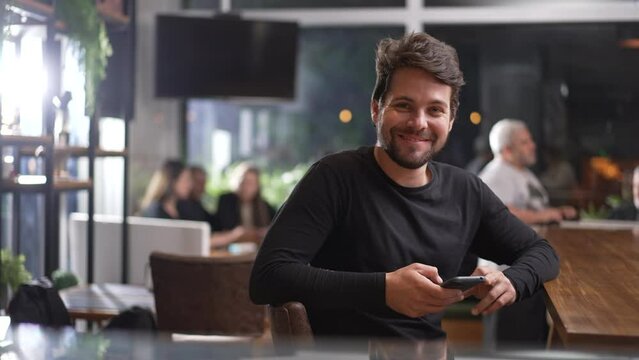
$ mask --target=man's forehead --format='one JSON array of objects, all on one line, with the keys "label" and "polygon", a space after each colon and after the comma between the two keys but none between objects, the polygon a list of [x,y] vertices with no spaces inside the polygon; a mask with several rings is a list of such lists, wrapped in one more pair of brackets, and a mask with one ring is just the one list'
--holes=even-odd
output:
[{"label": "man's forehead", "polygon": [[[425,96],[430,101],[438,101],[448,105],[452,94],[452,87],[434,76],[433,74],[425,70],[416,68],[401,68],[396,70],[390,81],[388,88],[387,99],[403,99],[412,101],[416,101]],[[424,83],[428,83],[435,86],[435,88],[424,91],[415,92],[414,88]]]}]

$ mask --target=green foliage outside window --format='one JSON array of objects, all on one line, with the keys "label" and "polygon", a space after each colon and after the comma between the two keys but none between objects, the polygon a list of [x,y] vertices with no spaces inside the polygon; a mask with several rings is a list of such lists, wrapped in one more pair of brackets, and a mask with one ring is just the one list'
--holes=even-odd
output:
[{"label": "green foliage outside window", "polygon": [[[295,186],[308,170],[310,163],[300,163],[291,168],[285,169],[269,169],[261,168],[261,174],[260,179],[262,195],[268,203],[276,209],[280,207],[288,197]],[[238,164],[230,165],[224,172],[211,174],[207,186],[207,194],[213,198],[216,206],[217,200],[221,194],[231,191],[231,175]]]}]

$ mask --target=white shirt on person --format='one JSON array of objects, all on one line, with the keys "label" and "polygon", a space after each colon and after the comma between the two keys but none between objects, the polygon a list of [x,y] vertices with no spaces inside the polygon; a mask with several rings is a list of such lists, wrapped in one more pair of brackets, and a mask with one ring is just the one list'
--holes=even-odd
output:
[{"label": "white shirt on person", "polygon": [[490,161],[478,175],[500,199],[504,204],[518,208],[532,210],[541,210],[548,207],[549,201],[548,194],[537,177],[527,168],[520,169],[510,164],[503,159],[499,157]]}]

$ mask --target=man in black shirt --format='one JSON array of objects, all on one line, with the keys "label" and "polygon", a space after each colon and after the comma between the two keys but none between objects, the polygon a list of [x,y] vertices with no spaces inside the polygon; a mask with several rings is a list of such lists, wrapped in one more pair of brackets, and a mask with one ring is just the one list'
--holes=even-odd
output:
[{"label": "man in black shirt", "polygon": [[[459,88],[464,84],[455,49],[426,34],[414,33],[397,40],[385,39],[378,45],[376,62],[377,80],[371,103],[372,120],[377,132],[377,145],[330,155],[315,163],[297,186],[274,220],[256,259],[252,274],[250,291],[253,301],[261,304],[300,301],[306,306],[315,335],[396,336],[414,339],[431,339],[445,336],[440,325],[443,309],[471,295],[482,299],[473,309],[473,314],[487,314],[535,293],[544,283],[558,275],[558,259],[550,245],[514,216],[478,177],[456,168],[432,161],[432,157],[444,147],[458,107]],[[469,251],[482,257],[512,266],[503,272],[478,267],[473,274],[484,275],[488,281],[465,292],[440,287],[442,281],[457,274],[465,254]]]}]

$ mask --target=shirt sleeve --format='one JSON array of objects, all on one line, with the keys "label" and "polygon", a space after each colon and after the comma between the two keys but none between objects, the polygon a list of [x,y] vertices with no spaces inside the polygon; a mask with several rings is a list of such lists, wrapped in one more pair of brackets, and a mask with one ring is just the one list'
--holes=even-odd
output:
[{"label": "shirt sleeve", "polygon": [[338,225],[342,214],[345,188],[341,185],[337,174],[327,165],[320,162],[315,164],[298,184],[275,218],[258,253],[252,272],[250,284],[250,297],[257,304],[278,304],[288,301],[300,301],[306,305],[328,308],[377,308],[385,306],[385,273],[363,273],[336,271],[314,267],[309,264],[313,259],[331,233]]},{"label": "shirt sleeve", "polygon": [[559,260],[557,254],[548,242],[540,237],[534,230],[514,216],[485,184],[481,184],[482,208],[481,222],[472,247],[472,251],[483,258],[491,260],[499,264],[506,264],[511,266],[503,272],[511,281],[517,292],[517,300],[529,297],[535,292],[542,287],[543,283],[557,277],[559,272]]}]

